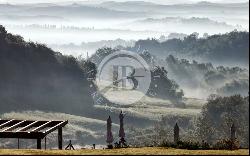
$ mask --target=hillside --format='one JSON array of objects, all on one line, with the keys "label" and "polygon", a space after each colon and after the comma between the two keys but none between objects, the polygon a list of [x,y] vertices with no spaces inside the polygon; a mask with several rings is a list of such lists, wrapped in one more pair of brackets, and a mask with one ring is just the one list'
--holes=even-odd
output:
[{"label": "hillside", "polygon": [[249,32],[232,31],[232,32],[223,34],[219,34],[205,37],[199,36],[199,39],[197,33],[194,33],[184,38],[183,40],[179,39],[172,39],[162,42],[160,42],[155,39],[140,40],[136,42],[134,46],[126,49],[138,52],[136,51],[142,52],[140,51],[148,50],[151,54],[162,58],[166,58],[170,54],[176,57],[202,61],[203,62],[209,62],[222,65],[227,65],[231,66],[235,64],[248,68],[249,64]]},{"label": "hillside", "polygon": [[[199,140],[195,135],[199,124],[197,120],[205,113],[208,101],[204,100],[186,97],[181,92],[177,92],[178,85],[168,78],[168,72],[163,68],[159,67],[152,71],[160,74],[160,81],[155,80],[158,87],[154,90],[159,92],[164,97],[169,97],[163,93],[173,93],[173,97],[184,103],[181,108],[176,106],[171,99],[160,99],[161,95],[158,97],[150,97],[146,96],[140,101],[131,105],[122,105],[111,103],[106,103],[98,104],[93,99],[90,92],[96,89],[94,83],[86,79],[96,72],[88,72],[95,71],[95,65],[91,62],[79,59],[69,56],[65,56],[52,50],[41,44],[30,42],[25,42],[21,36],[9,34],[4,27],[0,26],[0,69],[1,73],[0,82],[0,110],[1,118],[34,119],[60,119],[69,120],[69,124],[65,132],[65,141],[74,140],[74,144],[79,147],[93,143],[105,145],[105,119],[110,115],[114,124],[114,134],[117,138],[117,123],[119,123],[118,113],[122,110],[126,115],[125,127],[126,131],[126,137],[129,141],[130,145],[139,146],[151,145],[157,137],[166,138],[170,138],[165,133],[172,131],[173,126],[177,121],[182,129],[181,134],[183,139],[193,138]],[[208,83],[212,83],[218,76],[226,79],[229,77],[237,77],[240,73],[244,79],[248,77],[244,70],[237,68],[214,68],[210,65],[195,62],[191,63],[183,59],[179,60],[170,56],[167,62],[186,72],[197,72],[205,75]],[[246,107],[248,98],[240,96],[233,96],[226,98],[222,98],[222,100],[232,101],[229,109],[224,109],[228,105],[221,105],[222,110],[219,115],[214,121],[220,121],[219,125],[225,121],[223,114],[229,114],[233,111],[240,111],[244,112],[237,120],[246,122],[247,111]],[[97,60],[97,64],[101,62],[100,58],[117,50],[109,48],[104,48],[97,51],[98,52],[89,59]],[[240,126],[244,131],[239,136],[243,147],[248,145],[246,126]],[[0,146],[15,147],[14,140],[5,139],[0,141]],[[229,127],[224,127],[222,132],[217,126],[216,136],[213,140],[207,139],[209,141],[214,141]],[[229,92],[231,87],[237,85],[237,83],[230,83],[220,90]],[[144,52],[139,54],[148,62],[152,56],[148,53]],[[27,147],[34,147],[34,142],[30,141],[26,143],[22,142]],[[212,109],[218,105],[218,100],[212,100]],[[50,142],[55,141],[56,134],[52,134]],[[172,69],[170,72],[175,74],[180,77],[176,71]],[[239,45],[244,45],[244,39],[239,41]],[[95,58],[97,54],[101,54],[99,59]],[[161,85],[169,83],[173,84],[169,86]],[[188,69],[182,69],[184,64]],[[128,95],[123,95],[125,100]],[[156,131],[157,127],[163,128]],[[163,126],[157,126],[158,123]],[[208,115],[213,115],[208,112]],[[160,139],[155,141],[160,142]]]},{"label": "hillside", "polygon": [[195,96],[193,97],[201,97],[205,98],[209,96],[209,94],[217,94],[225,96],[225,95],[230,96],[228,95],[240,94],[244,96],[248,96],[249,84],[249,70],[243,68],[237,67],[219,66],[215,66],[211,63],[200,63],[194,60],[190,61],[186,59],[179,59],[170,55],[166,59],[163,66],[165,66],[171,78],[175,80],[181,87],[184,91],[184,92],[187,97]]},{"label": "hillside", "polygon": [[[109,106],[95,105],[92,112],[102,112],[104,115],[98,114],[100,116],[88,117],[63,113],[51,111],[34,110],[20,111],[16,109],[9,112],[4,113],[0,114],[0,119],[14,119],[28,120],[26,119],[35,120],[68,120],[69,124],[65,127],[63,131],[64,137],[64,144],[67,144],[69,140],[72,140],[75,147],[80,148],[91,145],[94,143],[98,146],[102,147],[105,143],[106,127],[106,121],[107,115],[111,115],[113,123],[112,125],[112,129],[115,141],[118,139],[119,121],[118,115],[114,115],[120,112],[121,108]],[[122,109],[126,114],[125,123],[125,127],[126,135],[129,139],[129,143],[132,144],[135,136],[140,136],[140,134],[134,134],[131,127],[138,128],[147,128],[158,122],[162,115],[166,114],[170,117],[178,116],[180,118],[185,118],[189,119],[196,116],[201,112],[201,108],[206,101],[202,100],[192,99],[184,99],[187,104],[187,109],[177,108],[171,108],[171,102],[165,100],[150,98],[145,98],[142,102],[145,104],[137,103],[130,107],[122,108]],[[57,132],[56,132],[49,135],[47,139],[48,144],[47,147],[50,148],[56,148],[57,142]],[[11,139],[0,139],[0,148],[2,147],[15,148],[15,140]],[[35,140],[21,140],[22,147],[35,148]]]},{"label": "hillside", "polygon": [[[11,119],[13,118],[27,120],[46,120],[50,119],[57,120],[68,120],[69,122],[63,130],[64,141],[64,145],[66,145],[71,139],[75,147],[83,147],[87,145],[90,145],[94,143],[103,145],[104,144],[105,144],[106,123],[105,119],[101,120],[73,115],[61,113],[48,112],[36,111],[24,111],[22,112],[15,112],[5,113],[0,116],[0,118],[6,118]],[[57,132],[54,132],[47,137],[48,143],[47,147],[50,148],[57,148]],[[7,147],[11,148],[15,147],[15,143],[13,142],[16,140],[6,139],[1,139],[0,142],[0,147]],[[24,147],[35,148],[35,144],[31,144],[32,140],[28,141],[22,140],[22,144],[21,142],[22,147]],[[114,135],[117,133],[119,126],[118,124],[113,123],[113,127]]]},{"label": "hillside", "polygon": [[26,19],[31,18],[35,19],[37,17],[35,16],[44,15],[49,15],[47,19],[49,20],[51,16],[52,17],[70,17],[74,16],[74,18],[84,18],[82,17],[91,18],[99,18],[97,19],[104,18],[110,18],[114,17],[114,14],[118,16],[120,18],[125,18],[134,17],[139,15],[143,13],[134,12],[134,13],[123,11],[118,11],[105,8],[88,6],[84,5],[77,4],[65,5],[59,5],[53,4],[41,6],[39,5],[18,5],[4,4],[0,4],[0,13],[13,15],[13,17],[20,16]]},{"label": "hillside", "polygon": [[91,112],[87,111],[92,107],[93,101],[88,90],[90,85],[83,70],[79,66],[75,58],[68,56],[64,56],[51,50],[44,45],[31,42],[25,42],[21,36],[16,36],[6,32],[4,27],[0,26],[0,69],[1,73],[0,82],[0,113],[16,110],[36,110],[55,111],[76,114],[86,114]]}]

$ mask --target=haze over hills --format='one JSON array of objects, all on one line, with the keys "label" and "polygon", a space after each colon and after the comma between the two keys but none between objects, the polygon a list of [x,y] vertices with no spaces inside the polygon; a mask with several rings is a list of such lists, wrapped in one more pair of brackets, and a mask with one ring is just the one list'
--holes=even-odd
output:
[{"label": "haze over hills", "polygon": [[[68,16],[72,18],[82,17],[87,16],[98,18],[98,16],[103,17],[113,17],[110,15],[112,12],[117,14],[112,18],[131,17],[131,12],[134,16],[132,17],[139,17],[143,18],[147,15],[146,17],[167,17],[165,16],[176,17],[180,16],[183,17],[210,17],[214,20],[214,18],[225,17],[231,13],[230,18],[236,17],[240,19],[248,19],[247,12],[248,14],[249,2],[241,3],[229,3],[221,4],[215,3],[203,2],[192,4],[184,4],[166,5],[162,5],[141,1],[121,2],[109,1],[98,4],[89,4],[73,2],[68,4],[58,3],[52,4],[48,3],[40,4],[20,4],[16,5],[6,4],[0,4],[1,14],[10,14],[21,13],[18,15],[33,13],[33,15],[41,14],[44,15],[53,15]],[[70,15],[65,13],[70,10]],[[227,18],[223,20],[228,20]]]},{"label": "haze over hills", "polygon": [[[81,3],[102,3],[104,1],[111,1],[109,0],[48,0],[45,2],[50,3],[56,3],[60,2],[65,3],[70,3],[74,2]],[[3,3],[15,3],[13,4],[19,3],[23,4],[24,3],[28,4],[29,3],[45,3],[44,1],[40,0],[24,0],[21,2],[18,0],[1,0],[0,2]],[[159,4],[174,4],[183,3],[183,1],[179,0],[174,1],[174,2],[171,0],[138,0],[136,1],[152,2]],[[231,0],[207,0],[207,2],[225,3],[235,3],[235,1]],[[200,0],[186,0],[185,3],[195,3],[200,2]],[[131,1],[135,1],[136,0],[113,0],[117,2]],[[246,2],[246,0],[239,0],[236,2]]]},{"label": "haze over hills", "polygon": [[[134,139],[145,133],[153,138],[159,137],[155,126],[163,117],[167,118],[164,127],[172,131],[173,123],[180,122],[183,138],[189,138],[191,131],[197,131],[197,119],[204,114],[205,106],[212,103],[211,109],[218,109],[220,113],[218,118],[214,118],[214,122],[220,126],[229,110],[244,111],[236,121],[247,120],[247,99],[249,88],[249,3],[241,0],[236,3],[223,0],[218,3],[214,0],[207,2],[200,2],[196,0],[182,1],[149,0],[141,1],[109,1],[91,1],[27,0],[22,2],[15,0],[6,1],[0,0],[0,100],[0,118],[41,119],[51,118],[62,119],[69,119],[71,123],[66,129],[66,140],[73,139],[79,147],[85,144],[105,144],[105,124],[107,116],[111,115],[114,125],[114,131],[117,131],[119,121],[118,114],[122,109],[126,114],[126,135],[131,140],[145,142],[150,138]],[[110,102],[106,99],[104,103],[98,105],[90,92],[97,89],[93,80],[88,80],[89,73],[96,70],[97,63],[93,61],[99,53],[103,57],[116,52],[120,49],[125,49],[136,53],[145,59],[152,69],[151,73],[164,75],[150,84],[151,89],[156,92],[158,96],[151,96],[147,93],[139,102],[125,106]],[[210,93],[220,96],[231,96],[237,94],[242,95],[218,99],[219,103],[213,103],[214,96],[210,97]],[[0,140],[0,145],[13,147],[14,141]],[[243,126],[241,138],[247,138],[246,128]],[[224,135],[219,127],[216,135],[220,136]],[[243,139],[244,146],[248,145],[248,139]],[[127,98],[130,96],[124,93],[123,98]],[[226,106],[230,98],[233,102]],[[28,143],[28,147],[32,147],[32,143]],[[200,125],[206,125],[206,121]],[[225,106],[230,108],[224,110]],[[213,112],[209,115],[214,116]],[[88,56],[88,60],[84,58]],[[51,137],[55,139],[55,135]]]},{"label": "haze over hills", "polygon": [[192,34],[194,30],[191,30],[185,29],[189,27],[195,28],[196,32],[198,32],[201,34],[207,33],[209,34],[225,32],[228,32],[233,30],[236,29],[240,31],[245,29],[241,26],[237,25],[237,26],[230,25],[224,22],[219,22],[212,20],[208,18],[193,17],[189,18],[173,17],[167,17],[163,18],[149,18],[141,20],[136,21],[132,23],[128,23],[127,28],[131,28],[139,30],[150,30],[148,29],[155,30],[162,30],[166,29],[169,32],[174,32],[177,30],[184,33],[188,34]]},{"label": "haze over hills", "polygon": [[18,15],[27,15],[25,16],[32,15],[41,15],[60,16],[67,17],[72,19],[81,17],[90,18],[113,18],[115,13],[119,18],[123,18],[136,17],[138,13],[137,12],[131,13],[124,11],[119,11],[111,10],[104,8],[91,7],[75,4],[65,6],[59,5],[50,5],[42,6],[36,5],[32,6],[28,5],[25,6],[21,5],[8,5],[2,4],[1,7],[1,13],[3,13],[13,15],[17,14]]},{"label": "haze over hills", "polygon": [[109,1],[98,4],[103,7],[112,9],[116,10],[137,11],[144,11],[161,12],[178,11],[183,11],[196,9],[192,11],[201,11],[205,12],[208,10],[212,10],[215,12],[219,12],[228,11],[231,9],[241,10],[243,13],[249,7],[249,3],[245,2],[241,3],[242,2],[237,1],[237,3],[220,3],[204,1],[199,2],[190,4],[185,3],[173,4],[168,4],[162,5],[164,4],[158,4],[150,2],[138,1],[130,1],[120,2],[112,1]]},{"label": "haze over hills", "polygon": [[[249,51],[246,47],[246,43],[248,34],[242,36],[243,38],[234,39],[234,35],[224,35],[226,38],[214,36],[209,38],[207,37],[216,34],[224,34],[235,30],[242,31],[247,31],[249,26],[248,22],[249,20],[248,13],[249,5],[247,2],[235,3],[222,3],[200,2],[187,4],[185,3],[172,4],[164,3],[159,4],[148,1],[108,1],[96,3],[92,3],[84,1],[71,1],[59,3],[52,3],[52,1],[47,1],[42,4],[31,3],[27,4],[23,3],[15,4],[0,4],[0,23],[5,26],[8,31],[14,34],[19,34],[24,37],[25,41],[33,40],[32,41],[46,44],[55,50],[63,53],[69,55],[77,56],[82,55],[83,57],[87,56],[88,51],[90,56],[99,48],[105,46],[122,48],[131,47],[132,51],[137,51],[138,47],[149,50],[151,54],[160,57],[166,57],[170,54],[176,53],[176,57],[194,57],[202,62],[208,61],[214,63],[220,62],[225,65],[230,65],[224,60],[220,60],[226,55],[225,51],[230,52],[231,58],[227,57],[227,61],[236,61],[238,66],[247,66],[248,62],[247,58]],[[187,47],[185,38],[195,31],[198,39],[193,41],[191,37],[189,44],[195,47]],[[171,34],[182,34],[171,37],[174,40],[165,41],[169,39],[163,36],[171,36]],[[147,41],[148,38],[155,38],[163,41]],[[215,44],[219,42],[227,47],[221,47]],[[231,45],[224,42],[229,40],[234,41]],[[241,45],[238,49],[236,45],[239,41]],[[175,40],[174,38],[179,38],[181,35],[181,40]],[[239,55],[235,55],[240,48]]]},{"label": "haze over hills", "polygon": [[[11,4],[0,3],[0,23],[13,33],[22,35],[26,41],[30,40],[51,45],[54,47],[62,47],[66,44],[74,44],[78,46],[83,42],[98,42],[104,40],[114,40],[118,39],[127,40],[135,40],[151,38],[160,38],[162,35],[167,36],[172,33],[192,34],[194,30],[200,34],[207,33],[210,35],[229,32],[235,29],[240,30],[248,30],[249,24],[248,10],[249,6],[248,2],[227,3],[205,2],[189,3],[178,3],[174,4],[168,3],[155,3],[148,1],[98,1],[94,2],[86,1],[66,1],[58,3],[54,1],[47,1],[40,4],[32,3],[9,3]],[[93,50],[85,49],[64,53],[76,56],[81,54],[85,57],[88,50],[91,54],[100,47],[96,46]],[[67,50],[60,48],[55,48],[63,53]]]}]

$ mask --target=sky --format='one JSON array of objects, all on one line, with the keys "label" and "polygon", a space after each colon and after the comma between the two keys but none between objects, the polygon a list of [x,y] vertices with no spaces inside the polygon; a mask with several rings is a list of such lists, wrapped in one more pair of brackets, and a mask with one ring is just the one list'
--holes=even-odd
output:
[{"label": "sky", "polygon": [[[25,3],[59,3],[63,1],[81,2],[86,1],[95,1],[99,2],[106,1],[116,1],[120,2],[127,1],[141,1],[143,0],[0,0],[0,3],[20,4]],[[170,4],[187,3],[196,3],[204,0],[145,0],[143,1],[149,2],[151,2],[163,4]],[[220,3],[232,3],[247,2],[247,0],[236,0],[238,1],[232,0],[205,0],[209,2]]]}]

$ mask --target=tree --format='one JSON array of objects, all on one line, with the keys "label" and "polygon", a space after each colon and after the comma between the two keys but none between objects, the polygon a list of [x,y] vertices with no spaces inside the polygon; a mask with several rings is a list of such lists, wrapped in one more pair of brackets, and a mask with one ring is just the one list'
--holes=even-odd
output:
[{"label": "tree", "polygon": [[199,118],[197,125],[199,130],[198,131],[199,137],[200,135],[202,139],[205,139],[210,142],[214,142],[216,139],[229,138],[230,136],[230,131],[229,131],[232,124],[235,124],[237,131],[236,129],[237,139],[241,142],[241,146],[248,147],[249,143],[248,139],[249,137],[249,97],[245,97],[245,98],[239,95],[236,95],[227,97],[223,97],[215,95],[211,95],[208,99],[208,100],[207,104],[203,107],[201,115]]},{"label": "tree", "polygon": [[162,67],[156,66],[151,72],[151,82],[149,90],[147,94],[150,96],[166,99],[172,100],[176,105],[181,104],[182,98],[184,95],[183,91],[182,90],[178,91],[179,87],[179,85],[174,81],[169,79],[167,75],[168,72]]}]

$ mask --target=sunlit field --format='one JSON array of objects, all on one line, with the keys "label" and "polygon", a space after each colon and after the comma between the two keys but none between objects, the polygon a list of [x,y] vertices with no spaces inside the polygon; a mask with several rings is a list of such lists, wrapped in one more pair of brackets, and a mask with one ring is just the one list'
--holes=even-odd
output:
[{"label": "sunlit field", "polygon": [[176,155],[226,155],[249,155],[249,150],[247,149],[233,150],[235,151],[225,150],[190,150],[174,149],[147,147],[145,148],[128,148],[120,149],[106,150],[99,149],[93,150],[89,149],[79,150],[31,150],[20,150],[2,149],[0,150],[0,154],[3,155],[30,155],[28,154],[37,155],[59,155],[57,154],[64,155],[146,155]]}]

